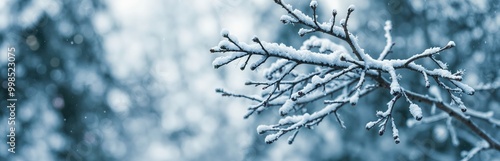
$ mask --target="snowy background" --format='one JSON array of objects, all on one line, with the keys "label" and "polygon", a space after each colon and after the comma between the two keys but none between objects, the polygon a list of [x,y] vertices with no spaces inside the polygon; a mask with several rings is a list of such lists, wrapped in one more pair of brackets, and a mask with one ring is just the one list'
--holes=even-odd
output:
[{"label": "snowy background", "polygon": [[[342,130],[333,117],[312,130],[303,130],[291,146],[283,139],[269,145],[264,143],[264,135],[257,135],[256,125],[275,123],[278,119],[276,110],[242,119],[250,102],[245,100],[223,97],[214,92],[217,87],[241,93],[255,93],[256,88],[244,86],[245,81],[258,78],[260,72],[240,71],[237,62],[215,70],[211,63],[217,56],[208,51],[222,39],[219,32],[225,27],[241,41],[249,42],[255,34],[263,41],[284,43],[298,48],[306,38],[296,34],[300,26],[284,25],[278,19],[287,12],[270,0],[247,1],[243,0],[163,0],[145,1],[133,0],[111,1],[5,0],[0,2],[0,29],[1,69],[2,90],[6,92],[6,49],[10,46],[16,47],[16,89],[18,100],[16,134],[16,154],[9,154],[7,144],[0,144],[0,160],[18,161],[31,160],[265,160],[459,160],[461,151],[472,149],[478,138],[466,130],[458,134],[460,145],[453,146],[445,121],[408,128],[405,119],[411,117],[408,112],[397,112],[402,142],[396,146],[390,136],[379,136],[373,131],[365,131],[364,125],[375,118],[373,106],[384,106],[390,96],[382,94],[367,97],[355,108],[346,108],[341,112],[348,129]],[[393,20],[394,51],[402,57],[407,57],[432,46],[440,46],[453,39],[458,46],[441,58],[452,70],[466,69],[465,82],[476,88],[483,83],[500,82],[499,49],[500,4],[495,0],[481,0],[411,1],[385,0],[378,2],[345,2],[318,0],[321,10],[320,19],[327,21],[333,9],[337,9],[340,17],[344,17],[350,4],[357,5],[349,24],[350,30],[359,36],[361,44],[370,53],[381,51],[385,44],[383,26],[386,20]],[[500,93],[498,88],[463,98],[471,109],[495,111],[495,117],[500,119]],[[6,141],[8,112],[0,109],[0,138]],[[500,157],[499,151],[489,150],[476,155],[475,160],[493,160]],[[295,7],[309,13],[309,1],[288,0]],[[498,128],[485,123],[484,127],[494,138],[500,139]],[[457,122],[452,122],[458,130],[466,127]],[[2,92],[1,108],[7,106]],[[408,86],[422,83],[417,81],[404,84]]]}]

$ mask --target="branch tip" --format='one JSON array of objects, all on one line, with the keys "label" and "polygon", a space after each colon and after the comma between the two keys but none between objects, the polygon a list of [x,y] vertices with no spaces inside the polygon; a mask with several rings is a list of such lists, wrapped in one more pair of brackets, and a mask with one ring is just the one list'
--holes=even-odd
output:
[{"label": "branch tip", "polygon": [[256,43],[260,43],[260,41],[257,36],[254,36],[252,39],[252,41]]},{"label": "branch tip", "polygon": [[229,31],[226,29],[222,29],[221,32],[221,36],[227,38],[229,37]]},{"label": "branch tip", "polygon": [[385,128],[381,128],[378,133],[381,137],[384,133],[385,131]]},{"label": "branch tip", "polygon": [[316,0],[312,0],[310,3],[310,6],[313,10],[317,8],[317,4],[318,5]]},{"label": "branch tip", "polygon": [[454,41],[449,41],[447,45],[448,46],[451,48],[451,47],[455,47],[456,45]]},{"label": "branch tip", "polygon": [[348,8],[348,14],[349,14],[355,10],[355,6],[351,4]]}]

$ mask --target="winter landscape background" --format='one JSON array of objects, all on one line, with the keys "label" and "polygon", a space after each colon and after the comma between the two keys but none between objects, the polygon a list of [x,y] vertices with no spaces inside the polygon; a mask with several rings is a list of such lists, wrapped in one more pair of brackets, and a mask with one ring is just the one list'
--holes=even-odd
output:
[{"label": "winter landscape background", "polygon": [[[347,128],[342,130],[333,115],[311,130],[302,130],[292,145],[288,145],[285,137],[269,145],[264,142],[265,135],[257,134],[256,127],[261,124],[271,124],[280,119],[277,109],[272,109],[246,119],[242,119],[252,101],[242,99],[222,97],[214,91],[218,87],[241,93],[256,94],[257,88],[245,86],[244,82],[261,78],[261,71],[240,70],[237,61],[215,70],[211,62],[220,55],[210,53],[209,49],[217,45],[222,38],[220,32],[224,27],[244,42],[250,42],[255,34],[263,41],[283,43],[298,48],[311,35],[297,36],[300,25],[283,25],[279,18],[287,12],[270,0],[215,0],[197,1],[191,0],[117,1],[8,0],[0,2],[0,33],[2,97],[0,115],[0,138],[6,142],[8,133],[7,89],[7,48],[16,48],[16,154],[8,152],[9,144],[0,144],[0,160],[173,160],[458,160],[462,158],[461,153],[473,149],[480,139],[460,122],[443,120],[408,127],[408,121],[412,118],[405,105],[394,112],[400,132],[401,144],[395,144],[389,134],[380,137],[375,130],[367,131],[364,124],[375,119],[375,109],[384,109],[391,96],[382,92],[365,97],[353,108],[343,108],[340,112]],[[464,82],[477,89],[475,95],[461,97],[468,108],[483,112],[492,111],[494,120],[500,119],[500,60],[499,49],[500,3],[495,0],[476,0],[416,1],[384,0],[375,2],[318,0],[319,19],[326,22],[335,8],[340,17],[345,17],[349,5],[354,4],[356,9],[349,21],[349,30],[356,34],[367,53],[377,53],[385,47],[384,26],[386,20],[391,20],[393,25],[392,34],[395,44],[391,57],[408,57],[431,47],[444,45],[453,40],[457,46],[438,56],[452,71],[465,70]],[[500,160],[500,151],[491,149],[479,152],[472,160]],[[423,82],[416,74],[402,74],[403,77],[416,78],[409,82],[403,82],[402,86],[417,91],[421,90]],[[493,138],[500,140],[498,126],[481,120],[475,120]],[[310,14],[309,1],[287,0],[296,8]],[[450,125],[456,129],[459,144],[454,146]],[[424,115],[431,115],[430,107],[423,107]],[[321,37],[333,39],[317,33]]]}]

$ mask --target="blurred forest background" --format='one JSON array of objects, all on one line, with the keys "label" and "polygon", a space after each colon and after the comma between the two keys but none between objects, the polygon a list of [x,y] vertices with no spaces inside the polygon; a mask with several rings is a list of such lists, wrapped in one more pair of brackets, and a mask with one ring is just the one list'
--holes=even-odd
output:
[{"label": "blurred forest background", "polygon": [[[282,25],[278,18],[286,12],[270,0],[216,0],[198,1],[164,0],[144,1],[134,0],[112,1],[84,0],[2,0],[0,4],[0,55],[2,90],[1,108],[6,106],[7,70],[7,47],[16,47],[16,93],[18,98],[16,116],[16,154],[10,154],[5,143],[0,144],[0,160],[18,161],[31,160],[51,161],[56,160],[96,160],[344,160],[458,160],[462,151],[471,149],[479,139],[460,123],[452,122],[458,132],[459,145],[453,146],[445,121],[409,127],[405,123],[410,116],[406,109],[398,108],[395,117],[400,128],[402,142],[396,146],[390,136],[379,136],[373,131],[365,131],[364,124],[373,120],[376,107],[384,107],[389,97],[387,93],[372,94],[362,99],[357,107],[340,110],[348,129],[342,130],[331,116],[316,129],[303,131],[290,146],[283,139],[269,145],[264,143],[264,135],[258,135],[255,129],[259,124],[271,123],[277,121],[277,109],[243,119],[249,101],[221,97],[214,92],[215,88],[223,87],[241,93],[252,93],[253,88],[243,86],[246,80],[258,78],[258,73],[239,70],[236,63],[215,71],[210,63],[217,55],[210,54],[209,49],[219,43],[221,29],[226,28],[243,41],[250,42],[253,34],[268,42],[279,42],[298,48],[307,37],[299,37],[296,33],[301,26]],[[407,57],[434,46],[442,46],[452,39],[458,46],[439,56],[453,71],[465,69],[464,81],[473,87],[500,81],[500,31],[500,3],[496,0],[403,1],[397,0],[339,2],[328,0],[318,0],[321,20],[328,21],[332,9],[336,9],[343,18],[350,4],[356,4],[356,9],[350,22],[350,31],[358,35],[361,44],[368,53],[378,53],[385,45],[383,26],[386,20],[391,20],[393,25],[392,35],[396,43],[392,57]],[[479,90],[476,95],[463,97],[469,108],[481,111],[494,111],[496,118],[500,118],[500,92],[497,88],[493,90]],[[0,139],[6,141],[8,111],[4,107],[0,112]],[[487,150],[473,158],[479,160],[499,160],[499,151]],[[294,7],[310,14],[309,1],[288,0]],[[483,128],[496,139],[500,139],[498,128],[479,121]],[[417,79],[402,86],[418,92],[423,81]],[[424,108],[424,116],[431,110]]]}]

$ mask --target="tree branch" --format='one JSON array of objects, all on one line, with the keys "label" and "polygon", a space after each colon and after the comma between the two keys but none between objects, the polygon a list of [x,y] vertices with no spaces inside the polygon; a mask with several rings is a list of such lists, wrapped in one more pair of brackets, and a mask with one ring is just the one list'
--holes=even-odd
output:
[{"label": "tree branch", "polygon": [[[476,134],[483,139],[490,145],[489,147],[493,149],[500,150],[500,143],[494,138],[489,135],[483,130],[467,116],[462,113],[463,112],[457,111],[449,105],[442,102],[442,101],[435,99],[410,91],[404,90],[404,91],[410,99],[417,100],[421,102],[425,103],[429,105],[436,105],[436,107],[445,112],[450,116],[454,118],[468,127]],[[387,88],[389,87],[389,83],[385,80],[372,74],[372,78],[376,79],[379,83],[383,84],[382,87],[386,87]]]},{"label": "tree branch", "polygon": [[[225,29],[221,33],[225,39],[220,41],[218,45],[209,50],[213,53],[225,53],[229,55],[216,58],[212,63],[215,69],[241,58],[248,56],[241,68],[245,67],[251,56],[256,55],[262,58],[251,66],[251,71],[261,66],[271,57],[280,58],[265,71],[266,81],[248,81],[245,85],[264,86],[260,95],[252,96],[229,93],[221,89],[216,90],[224,96],[238,97],[251,100],[257,104],[251,105],[245,118],[256,112],[258,113],[271,106],[279,106],[279,113],[282,117],[277,124],[269,125],[260,125],[257,129],[258,133],[273,132],[265,137],[265,143],[272,143],[285,134],[291,131],[295,132],[287,139],[291,144],[302,127],[310,128],[319,124],[327,115],[334,113],[341,127],[345,127],[337,112],[344,105],[348,103],[355,105],[360,99],[376,89],[385,89],[394,96],[387,104],[388,108],[385,112],[377,111],[375,115],[379,118],[366,124],[366,128],[369,129],[378,123],[380,127],[379,134],[382,135],[385,131],[386,126],[391,125],[395,143],[399,143],[399,132],[394,121],[392,114],[396,100],[403,96],[410,105],[408,109],[416,121],[428,122],[448,118],[457,120],[468,127],[489,145],[480,147],[500,150],[500,145],[497,140],[489,135],[469,118],[473,117],[485,120],[494,125],[500,124],[498,120],[492,118],[492,114],[469,110],[468,112],[458,93],[474,94],[475,90],[462,82],[463,70],[453,73],[447,69],[446,64],[436,59],[434,55],[456,46],[453,41],[442,47],[429,48],[420,53],[405,59],[386,59],[387,55],[391,52],[394,43],[390,34],[392,27],[390,21],[386,21],[385,33],[386,43],[385,47],[376,60],[369,56],[359,44],[357,37],[350,33],[347,27],[350,16],[354,10],[354,6],[349,7],[346,18],[340,21],[340,26],[335,26],[336,10],[332,12],[332,20],[326,24],[318,22],[316,9],[318,5],[316,1],[311,1],[310,6],[313,11],[313,18],[279,0],[274,1],[289,13],[281,17],[281,21],[287,24],[296,23],[309,27],[308,29],[299,29],[299,36],[318,31],[335,37],[346,42],[353,54],[348,53],[345,48],[327,39],[320,39],[314,36],[304,42],[300,50],[281,44],[263,42],[256,37],[252,38],[253,44],[249,44],[239,41]],[[402,78],[398,73],[400,69],[406,69],[421,74],[430,93],[435,95],[437,99],[426,96],[407,90],[400,85],[400,81],[407,81],[415,78]],[[413,100],[435,106],[450,117],[445,117],[443,114],[428,118],[423,117],[421,109]],[[322,99],[327,106],[310,114],[299,110],[308,104]],[[457,110],[450,105],[442,102],[439,90],[447,91],[452,101],[458,105],[462,111]],[[415,61],[427,58],[439,65],[434,69],[428,69]],[[315,72],[305,73],[295,69],[300,65],[311,65],[316,67]],[[434,78],[436,86],[432,86],[427,77]],[[319,53],[310,51],[311,48],[319,48]],[[328,96],[333,96],[332,100],[324,100]],[[390,82],[386,80],[388,74]]]}]

